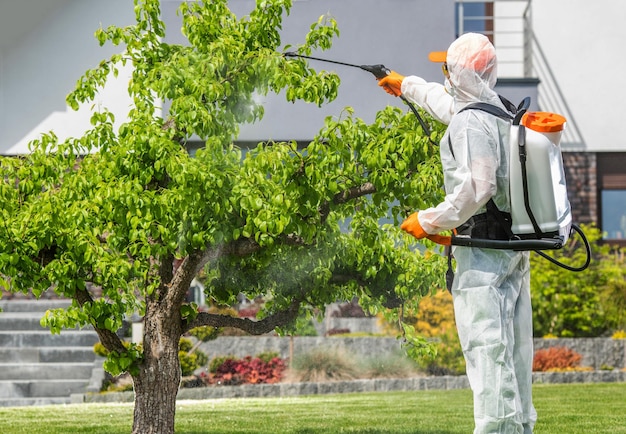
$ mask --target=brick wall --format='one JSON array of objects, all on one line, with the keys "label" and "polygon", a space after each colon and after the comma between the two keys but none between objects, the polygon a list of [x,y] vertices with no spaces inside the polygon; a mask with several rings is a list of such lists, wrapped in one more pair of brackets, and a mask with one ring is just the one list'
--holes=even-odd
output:
[{"label": "brick wall", "polygon": [[563,156],[569,201],[572,208],[573,219],[575,223],[581,223],[585,224],[594,223],[598,224],[598,218],[597,177],[597,167],[596,154],[587,152],[564,152]]}]

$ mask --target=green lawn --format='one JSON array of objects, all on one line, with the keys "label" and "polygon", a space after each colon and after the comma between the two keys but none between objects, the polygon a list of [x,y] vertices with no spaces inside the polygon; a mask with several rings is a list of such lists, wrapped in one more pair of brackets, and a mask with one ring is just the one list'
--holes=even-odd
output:
[{"label": "green lawn", "polygon": [[[180,401],[177,407],[177,433],[199,434],[204,433],[232,434],[237,433],[259,433],[326,434],[343,433],[376,434],[469,434],[473,429],[471,395],[469,390],[443,391],[428,391],[334,395],[321,395],[287,398],[269,398]],[[589,434],[600,433],[613,434],[626,433],[626,383],[536,385],[534,391],[539,420],[535,430],[535,434]],[[102,434],[130,433],[132,418],[132,404],[82,404],[80,405],[10,408],[0,408],[0,434],[22,433],[37,434],[95,433]]]}]

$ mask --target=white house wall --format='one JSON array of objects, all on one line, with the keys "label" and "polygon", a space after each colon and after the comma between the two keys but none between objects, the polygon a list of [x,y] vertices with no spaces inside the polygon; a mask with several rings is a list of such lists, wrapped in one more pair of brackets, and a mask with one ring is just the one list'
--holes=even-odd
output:
[{"label": "white house wall", "polygon": [[[625,44],[626,40],[626,2],[622,0],[539,0],[533,2],[533,29],[558,85],[579,127],[585,146],[582,150],[593,152],[600,151],[626,151],[626,137],[621,129],[626,118],[626,86],[623,81],[626,68]],[[546,92],[544,79],[539,87],[539,94]],[[541,107],[551,111],[552,107]]]},{"label": "white house wall", "polygon": [[[109,45],[100,47],[93,34],[100,26],[133,24],[134,20],[132,0],[41,0],[3,0],[0,4],[0,25],[5,27],[0,33],[5,41],[0,47],[0,154],[18,154],[27,152],[27,143],[42,133],[52,130],[62,139],[70,136],[79,137],[89,126],[91,104],[79,112],[75,112],[66,107],[65,98],[85,70],[93,67],[120,48]],[[100,94],[95,106],[108,105],[120,120],[128,110],[129,101],[127,97],[128,71],[123,71],[119,80],[109,85],[107,91]],[[13,29],[13,36],[17,31],[19,37],[10,38],[9,28]],[[41,10],[45,11],[46,17],[40,17]]]}]

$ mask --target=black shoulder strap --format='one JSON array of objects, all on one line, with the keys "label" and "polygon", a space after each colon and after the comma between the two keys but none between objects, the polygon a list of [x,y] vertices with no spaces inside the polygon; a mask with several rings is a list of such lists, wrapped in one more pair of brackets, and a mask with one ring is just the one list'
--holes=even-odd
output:
[{"label": "black shoulder strap", "polygon": [[[474,103],[467,106],[460,110],[459,113],[466,110],[473,109],[480,110],[505,120],[513,121],[518,111],[518,107],[514,106],[510,101],[500,95],[499,96],[501,101],[508,111],[506,111],[494,105],[482,102]],[[487,204],[487,212],[494,215],[498,223],[505,231],[510,239],[514,238],[511,228],[511,224],[510,217],[498,209],[492,197]],[[449,146],[454,158],[451,141],[448,136]]]},{"label": "black shoulder strap", "polygon": [[509,121],[513,120],[515,111],[511,112],[508,112],[494,105],[482,102],[477,102],[479,103],[474,103],[467,106],[460,110],[458,113],[462,112],[466,110],[473,109],[480,110],[486,112],[502,119],[509,120]]},{"label": "black shoulder strap", "polygon": [[518,107],[517,107],[510,101],[506,98],[501,95],[497,94],[500,100],[509,113],[516,114],[519,108],[521,107],[523,103]]},{"label": "black shoulder strap", "polygon": [[[505,98],[499,95],[500,99],[505,106],[509,112],[506,111],[494,105],[482,102],[473,103],[468,105],[457,112],[460,113],[467,110],[474,109],[483,111],[500,118],[506,120],[512,121],[514,119],[514,115],[517,111],[517,108],[509,101]],[[454,154],[451,141],[448,135],[448,145],[450,149],[451,153],[454,159]]]}]

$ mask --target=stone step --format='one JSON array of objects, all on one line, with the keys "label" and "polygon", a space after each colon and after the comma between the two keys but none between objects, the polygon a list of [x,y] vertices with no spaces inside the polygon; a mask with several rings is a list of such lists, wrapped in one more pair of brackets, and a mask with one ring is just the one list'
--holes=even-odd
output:
[{"label": "stone step", "polygon": [[87,380],[91,379],[94,363],[47,363],[43,364],[39,363],[6,363],[1,366],[0,373],[0,380],[30,380],[34,381],[43,380],[56,380],[69,379],[78,380],[83,379]]},{"label": "stone step", "polygon": [[78,331],[74,330],[65,330],[58,334],[53,334],[48,330],[40,331],[17,332],[13,331],[0,331],[0,347],[61,347],[65,346],[76,347],[91,347],[99,340],[97,335],[94,331],[86,330],[82,330]]},{"label": "stone step", "polygon": [[0,381],[0,399],[8,399],[54,397],[62,397],[66,398],[75,393],[84,393],[89,383],[89,380],[79,379],[81,380],[71,380],[63,379],[61,380],[24,380],[14,381],[4,380]]},{"label": "stone step", "polygon": [[44,312],[51,309],[65,308],[71,305],[71,300],[53,299],[48,300],[44,299],[34,300],[4,300],[0,299],[0,308],[4,312]]},{"label": "stone step", "polygon": [[44,313],[40,312],[2,312],[0,315],[0,331],[10,330],[13,331],[36,331],[47,330],[39,324]]},{"label": "stone step", "polygon": [[0,398],[0,407],[16,407],[35,406],[58,405],[63,405],[70,404],[72,401],[71,397],[39,397],[35,398],[8,398],[4,399]]},{"label": "stone step", "polygon": [[[44,312],[0,312],[0,331],[36,331],[49,330],[41,325],[41,319],[43,318]],[[81,329],[77,327],[73,330],[93,330],[93,326],[86,326]]]},{"label": "stone step", "polygon": [[104,376],[101,366],[102,361],[96,362],[97,357],[93,351],[93,346],[98,340],[98,336],[90,325],[82,329],[64,330],[59,334],[53,334],[47,329],[41,326],[40,322],[46,310],[64,308],[70,305],[70,300],[42,299],[40,300],[0,300],[0,379],[0,407],[17,406],[33,406],[71,403],[71,396],[91,391],[98,391]]},{"label": "stone step", "polygon": [[0,364],[7,363],[65,363],[79,362],[84,363],[93,362],[96,356],[92,347],[31,347],[27,348],[19,347],[2,347],[0,350]]}]

